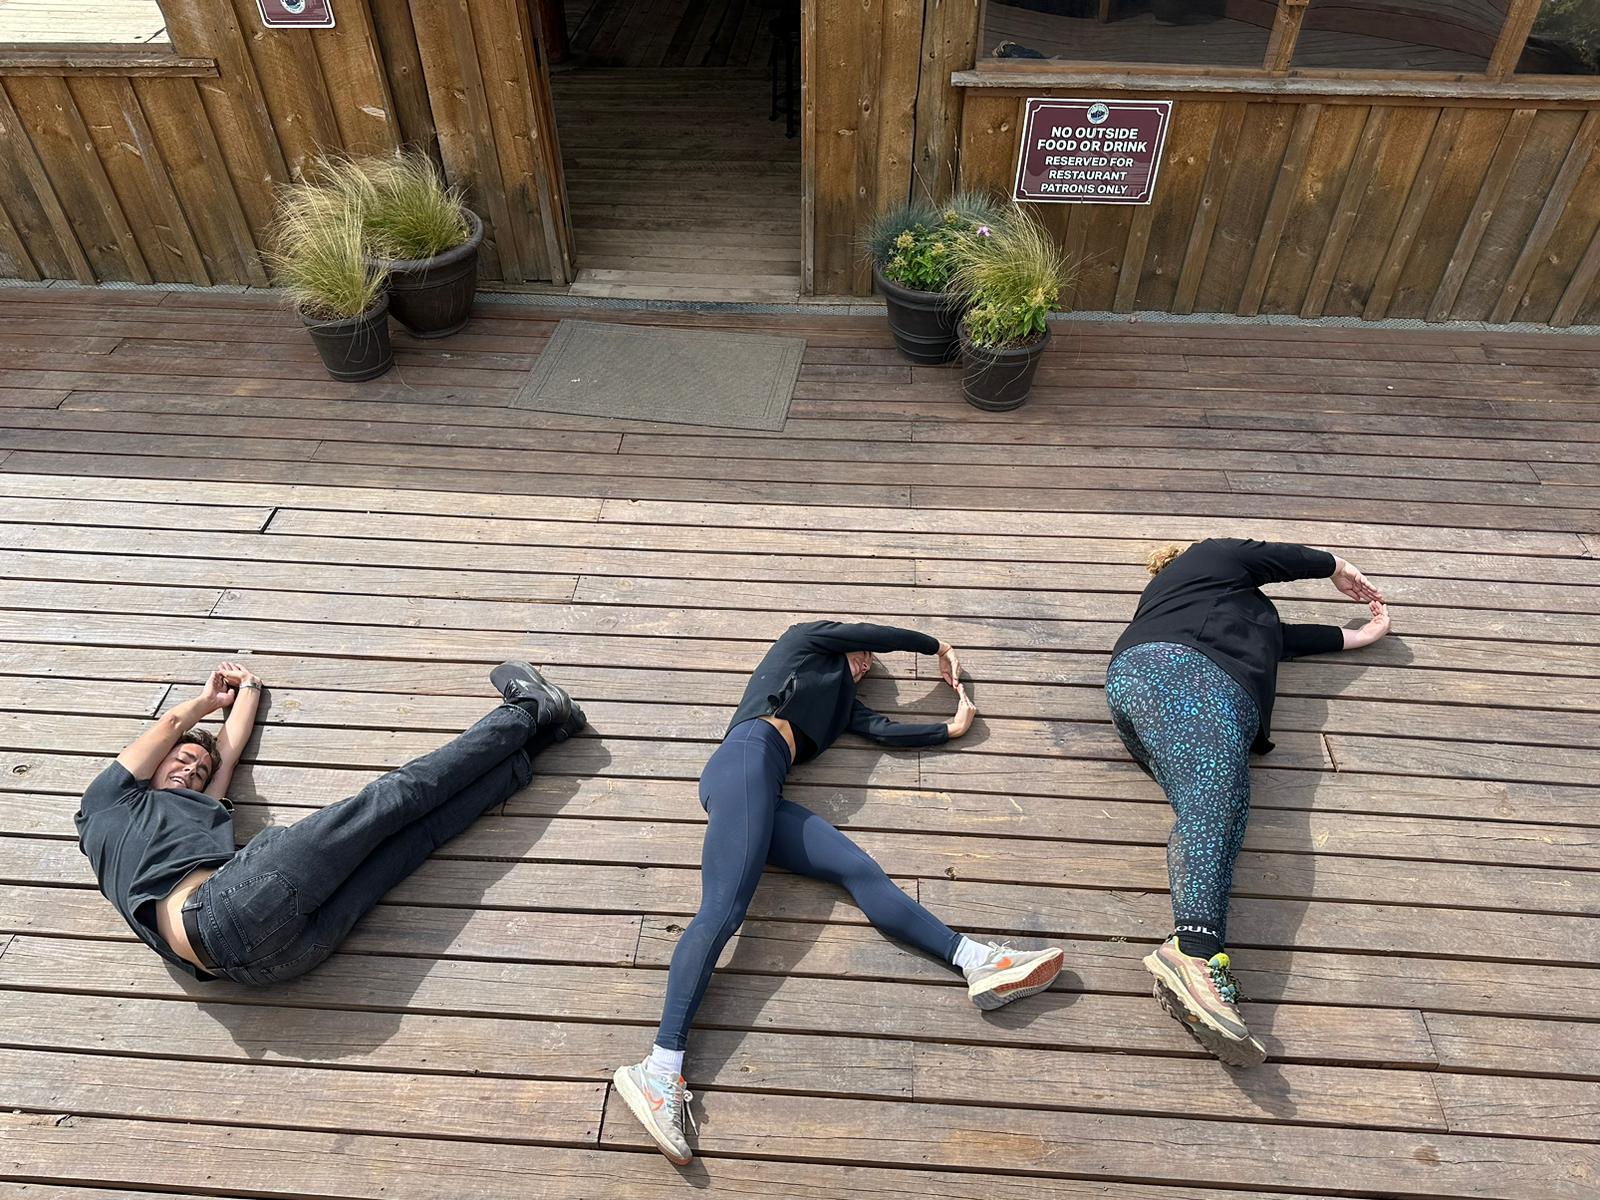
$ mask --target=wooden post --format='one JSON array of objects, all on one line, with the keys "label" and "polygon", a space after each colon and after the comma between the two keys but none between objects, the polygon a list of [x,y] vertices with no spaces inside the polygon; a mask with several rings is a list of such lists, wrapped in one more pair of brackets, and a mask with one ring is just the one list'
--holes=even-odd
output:
[{"label": "wooden post", "polygon": [[1264,67],[1267,71],[1276,74],[1286,73],[1290,65],[1309,0],[1280,0],[1265,56]]},{"label": "wooden post", "polygon": [[537,35],[544,48],[546,62],[551,65],[558,65],[570,58],[570,48],[563,0],[532,0]]},{"label": "wooden post", "polygon": [[1502,79],[1513,73],[1520,58],[1537,16],[1542,0],[1513,0],[1506,22],[1490,59],[1487,72],[1491,79]]}]

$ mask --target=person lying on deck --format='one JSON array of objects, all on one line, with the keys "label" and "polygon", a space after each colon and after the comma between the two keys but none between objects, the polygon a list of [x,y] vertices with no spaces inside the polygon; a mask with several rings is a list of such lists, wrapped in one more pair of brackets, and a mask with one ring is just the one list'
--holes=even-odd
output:
[{"label": "person lying on deck", "polygon": [[[1116,731],[1133,757],[1160,784],[1176,814],[1167,853],[1175,932],[1142,962],[1155,977],[1154,997],[1209,1051],[1231,1066],[1254,1066],[1265,1060],[1265,1049],[1249,1032],[1237,1008],[1238,991],[1224,947],[1232,875],[1249,816],[1249,754],[1267,752],[1279,661],[1371,645],[1389,632],[1390,619],[1381,594],[1351,563],[1322,550],[1292,544],[1218,538],[1155,550],[1147,564],[1153,578],[1142,594],[1134,617],[1115,645],[1106,680],[1106,696]],[[1339,591],[1368,607],[1371,618],[1360,629],[1283,623],[1261,584],[1328,577]]]},{"label": "person lying on deck", "polygon": [[[75,818],[82,850],[91,862],[102,891],[140,939],[168,962],[200,980],[220,978],[261,987],[298,977],[327,958],[364,914],[440,846],[528,783],[536,754],[584,728],[585,716],[567,694],[526,663],[505,662],[489,675],[504,701],[454,741],[370,783],[358,793],[287,826],[268,828],[237,850],[228,787],[250,734],[261,695],[261,680],[239,663],[220,663],[199,695],[173,708],[119,754],[88,787]],[[204,717],[229,709],[219,736],[194,728]]]},{"label": "person lying on deck", "polygon": [[[807,762],[824,752],[846,729],[883,744],[901,747],[935,746],[966,734],[977,712],[960,681],[956,651],[926,634],[886,626],[816,621],[791,626],[768,651],[753,675],[721,743],[702,770],[698,795],[708,817],[703,847],[701,908],[680,937],[670,964],[663,1015],[650,1055],[637,1065],[620,1067],[613,1076],[618,1092],[664,1155],[681,1166],[693,1158],[683,1125],[690,1100],[682,1072],[689,1029],[706,992],[720,952],[740,925],[767,864],[842,886],[876,928],[964,974],[970,1000],[986,1011],[1047,988],[1062,968],[1062,950],[1017,951],[1002,945],[979,943],[957,933],[897,887],[867,853],[820,816],[783,798],[783,784],[792,764]],[[874,664],[874,653],[900,650],[938,656],[943,680],[956,691],[959,706],[950,722],[902,724],[877,714],[857,698],[856,686]]]}]

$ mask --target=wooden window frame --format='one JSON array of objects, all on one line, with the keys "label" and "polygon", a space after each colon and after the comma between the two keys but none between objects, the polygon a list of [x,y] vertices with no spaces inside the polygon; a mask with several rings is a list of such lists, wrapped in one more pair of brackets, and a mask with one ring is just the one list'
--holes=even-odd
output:
[{"label": "wooden window frame", "polygon": [[[1123,87],[1161,88],[1176,80],[1203,78],[1214,82],[1208,90],[1314,92],[1319,84],[1419,84],[1416,95],[1432,94],[1432,87],[1454,84],[1448,94],[1461,94],[1462,86],[1517,82],[1538,92],[1558,89],[1562,95],[1600,95],[1600,77],[1518,75],[1514,72],[1544,0],[1512,0],[1484,72],[1353,70],[1293,67],[1293,58],[1310,0],[1279,0],[1262,65],[1256,68],[1216,67],[1130,62],[1051,60],[1048,66],[1035,60],[1010,60],[976,59],[972,71],[956,72],[952,80],[957,86],[1024,86],[1098,77],[1117,78]],[[989,0],[982,0],[978,15],[980,31]],[[1267,88],[1252,86],[1266,82],[1284,86]],[[1388,91],[1384,87],[1370,86],[1367,91]],[[1301,80],[1309,87],[1287,86]]]},{"label": "wooden window frame", "polygon": [[[35,50],[30,42],[0,42],[0,75],[103,76],[132,77],[154,75],[206,77],[218,75],[215,60],[181,55],[173,51],[170,40],[165,49],[154,49],[148,43],[78,42],[45,43]],[[163,0],[153,0],[165,24],[166,18]]]}]

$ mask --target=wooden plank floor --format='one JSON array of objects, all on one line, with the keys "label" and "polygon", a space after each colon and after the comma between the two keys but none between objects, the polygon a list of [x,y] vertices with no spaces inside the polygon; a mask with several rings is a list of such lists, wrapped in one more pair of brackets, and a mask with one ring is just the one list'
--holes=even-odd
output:
[{"label": "wooden plank floor", "polygon": [[0,0],[0,44],[20,44],[29,50],[47,46],[86,43],[113,45],[146,44],[158,46],[168,44],[164,18],[157,0],[93,0],[89,3],[78,3],[73,0]]},{"label": "wooden plank floor", "polygon": [[800,288],[800,138],[785,138],[783,120],[771,121],[767,72],[718,68],[699,70],[583,69],[556,74],[552,79],[574,229],[578,274],[570,293],[590,297],[794,302]]},{"label": "wooden plank floor", "polygon": [[[789,426],[777,435],[506,411],[559,314],[493,306],[449,342],[404,345],[396,372],[365,386],[329,382],[292,317],[251,297],[50,290],[0,290],[0,1044],[0,1200],[181,1196],[411,1200],[780,1195],[1195,1200],[1324,1196],[1589,1200],[1600,1182],[1600,522],[1600,345],[1573,336],[1134,323],[1062,325],[1027,408],[986,416],[961,403],[952,371],[910,368],[894,355],[882,319],[607,311],[595,319],[803,333],[809,345]],[[223,656],[247,658],[271,685],[263,726],[236,784],[241,835],[297,818],[460,730],[487,706],[486,668],[507,655],[545,662],[588,708],[593,732],[540,758],[535,783],[398,888],[322,969],[275,992],[182,983],[130,937],[95,890],[72,836],[76,796],[104,760]],[[951,974],[883,941],[827,886],[773,874],[711,989],[690,1053],[703,1157],[681,1175],[650,1149],[608,1091],[608,1072],[647,1048],[674,939],[697,904],[700,817],[692,783],[763,645],[794,618],[866,615],[923,626],[961,647],[985,716],[958,747],[891,753],[848,741],[796,774],[790,795],[850,829],[904,887],[966,931],[1066,945],[1069,965],[1052,993],[981,1017]],[[1284,667],[1277,753],[1262,761],[1234,905],[1233,947],[1270,1064],[1241,1075],[1210,1061],[1153,1003],[1137,959],[1168,931],[1164,802],[1115,743],[1098,684],[1151,544],[1218,532],[1302,540],[1340,549],[1384,583],[1398,633],[1365,653]],[[895,654],[864,690],[882,708],[943,712],[932,665]],[[1280,589],[1294,619],[1353,619],[1353,607],[1310,583]]]},{"label": "wooden plank floor", "polygon": [[771,24],[785,6],[781,0],[571,0],[564,7],[571,51],[593,65],[639,68],[724,67],[767,69],[772,41]]}]

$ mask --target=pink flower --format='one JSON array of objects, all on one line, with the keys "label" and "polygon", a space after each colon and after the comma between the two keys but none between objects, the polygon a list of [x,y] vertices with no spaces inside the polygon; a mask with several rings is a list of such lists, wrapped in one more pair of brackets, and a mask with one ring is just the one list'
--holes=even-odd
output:
[{"label": "pink flower", "polygon": [[986,225],[982,225],[977,228],[976,233],[978,236],[985,237],[991,236],[992,232],[990,228]]}]

